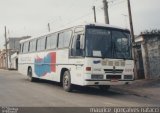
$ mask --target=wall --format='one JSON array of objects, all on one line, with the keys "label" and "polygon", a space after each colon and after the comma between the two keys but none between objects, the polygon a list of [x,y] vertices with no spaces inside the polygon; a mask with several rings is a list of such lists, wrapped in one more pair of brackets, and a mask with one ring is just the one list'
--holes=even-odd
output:
[{"label": "wall", "polygon": [[146,78],[152,79],[159,78],[160,76],[160,35],[146,35],[142,36],[144,37],[144,42],[142,46],[143,46],[142,49],[143,59],[144,63],[145,73]]},{"label": "wall", "polygon": [[2,69],[6,68],[6,57],[5,50],[4,50],[0,52],[0,69]]},{"label": "wall", "polygon": [[8,68],[11,69],[15,69],[16,67],[16,59],[18,58],[12,58],[10,57],[16,53],[17,55],[17,53],[20,49],[20,42],[19,44],[20,40],[30,38],[30,36],[25,36],[23,37],[16,37],[8,38],[8,41],[7,46],[9,50],[8,51]]},{"label": "wall", "polygon": [[144,69],[143,59],[145,59],[141,56],[145,53],[142,54],[142,49],[143,49],[141,45],[141,43],[139,43],[139,45],[138,43],[135,51],[136,57],[137,74],[136,80],[137,79],[144,79],[145,78]]}]

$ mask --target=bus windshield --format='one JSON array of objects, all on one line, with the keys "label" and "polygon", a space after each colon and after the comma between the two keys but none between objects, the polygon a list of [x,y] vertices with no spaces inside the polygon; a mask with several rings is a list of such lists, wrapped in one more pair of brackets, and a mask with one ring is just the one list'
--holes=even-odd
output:
[{"label": "bus windshield", "polygon": [[86,33],[86,56],[89,57],[96,57],[107,58],[124,59],[131,59],[131,50],[130,35],[129,31],[125,30],[118,29],[106,28],[101,28],[103,27],[98,28],[94,27],[96,28],[87,28]]}]

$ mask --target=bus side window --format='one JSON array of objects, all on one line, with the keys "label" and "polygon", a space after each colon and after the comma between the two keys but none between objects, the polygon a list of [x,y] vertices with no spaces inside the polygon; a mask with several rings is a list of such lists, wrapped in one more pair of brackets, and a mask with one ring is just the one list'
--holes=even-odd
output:
[{"label": "bus side window", "polygon": [[59,33],[58,47],[59,48],[65,48],[69,47],[70,41],[72,35],[72,31],[68,30],[70,31],[65,31],[61,33]]},{"label": "bus side window", "polygon": [[29,49],[29,42],[25,42],[23,45],[23,53],[27,53]]},{"label": "bus side window", "polygon": [[46,49],[55,49],[57,46],[57,34],[53,34],[49,36],[47,36],[46,46]]},{"label": "bus side window", "polygon": [[29,53],[30,52],[35,52],[36,50],[36,40],[34,40],[30,41]]},{"label": "bus side window", "polygon": [[39,38],[37,42],[37,51],[40,51],[45,50],[46,42],[46,37],[41,37],[43,38]]},{"label": "bus side window", "polygon": [[84,35],[82,34],[76,34],[73,39],[71,52],[71,56],[83,56],[84,54]]}]

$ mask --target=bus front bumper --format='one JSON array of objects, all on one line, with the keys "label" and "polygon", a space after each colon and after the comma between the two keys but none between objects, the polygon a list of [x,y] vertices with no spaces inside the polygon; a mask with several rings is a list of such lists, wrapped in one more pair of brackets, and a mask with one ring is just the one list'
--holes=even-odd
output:
[{"label": "bus front bumper", "polygon": [[132,84],[134,80],[88,80],[90,79],[84,81],[84,86],[98,85],[119,85]]}]

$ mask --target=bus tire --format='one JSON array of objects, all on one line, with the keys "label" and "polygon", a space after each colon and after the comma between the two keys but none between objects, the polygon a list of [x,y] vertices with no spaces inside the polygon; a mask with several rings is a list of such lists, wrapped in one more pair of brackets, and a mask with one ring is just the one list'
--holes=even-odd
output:
[{"label": "bus tire", "polygon": [[73,87],[71,83],[71,79],[70,72],[68,70],[64,72],[62,81],[63,87],[63,89],[68,92],[71,92]]},{"label": "bus tire", "polygon": [[104,91],[108,91],[110,89],[110,85],[101,85],[99,86],[98,86],[100,90]]},{"label": "bus tire", "polygon": [[30,66],[28,69],[28,75],[27,73],[28,79],[29,81],[34,82],[34,78],[32,76],[32,68]]}]

